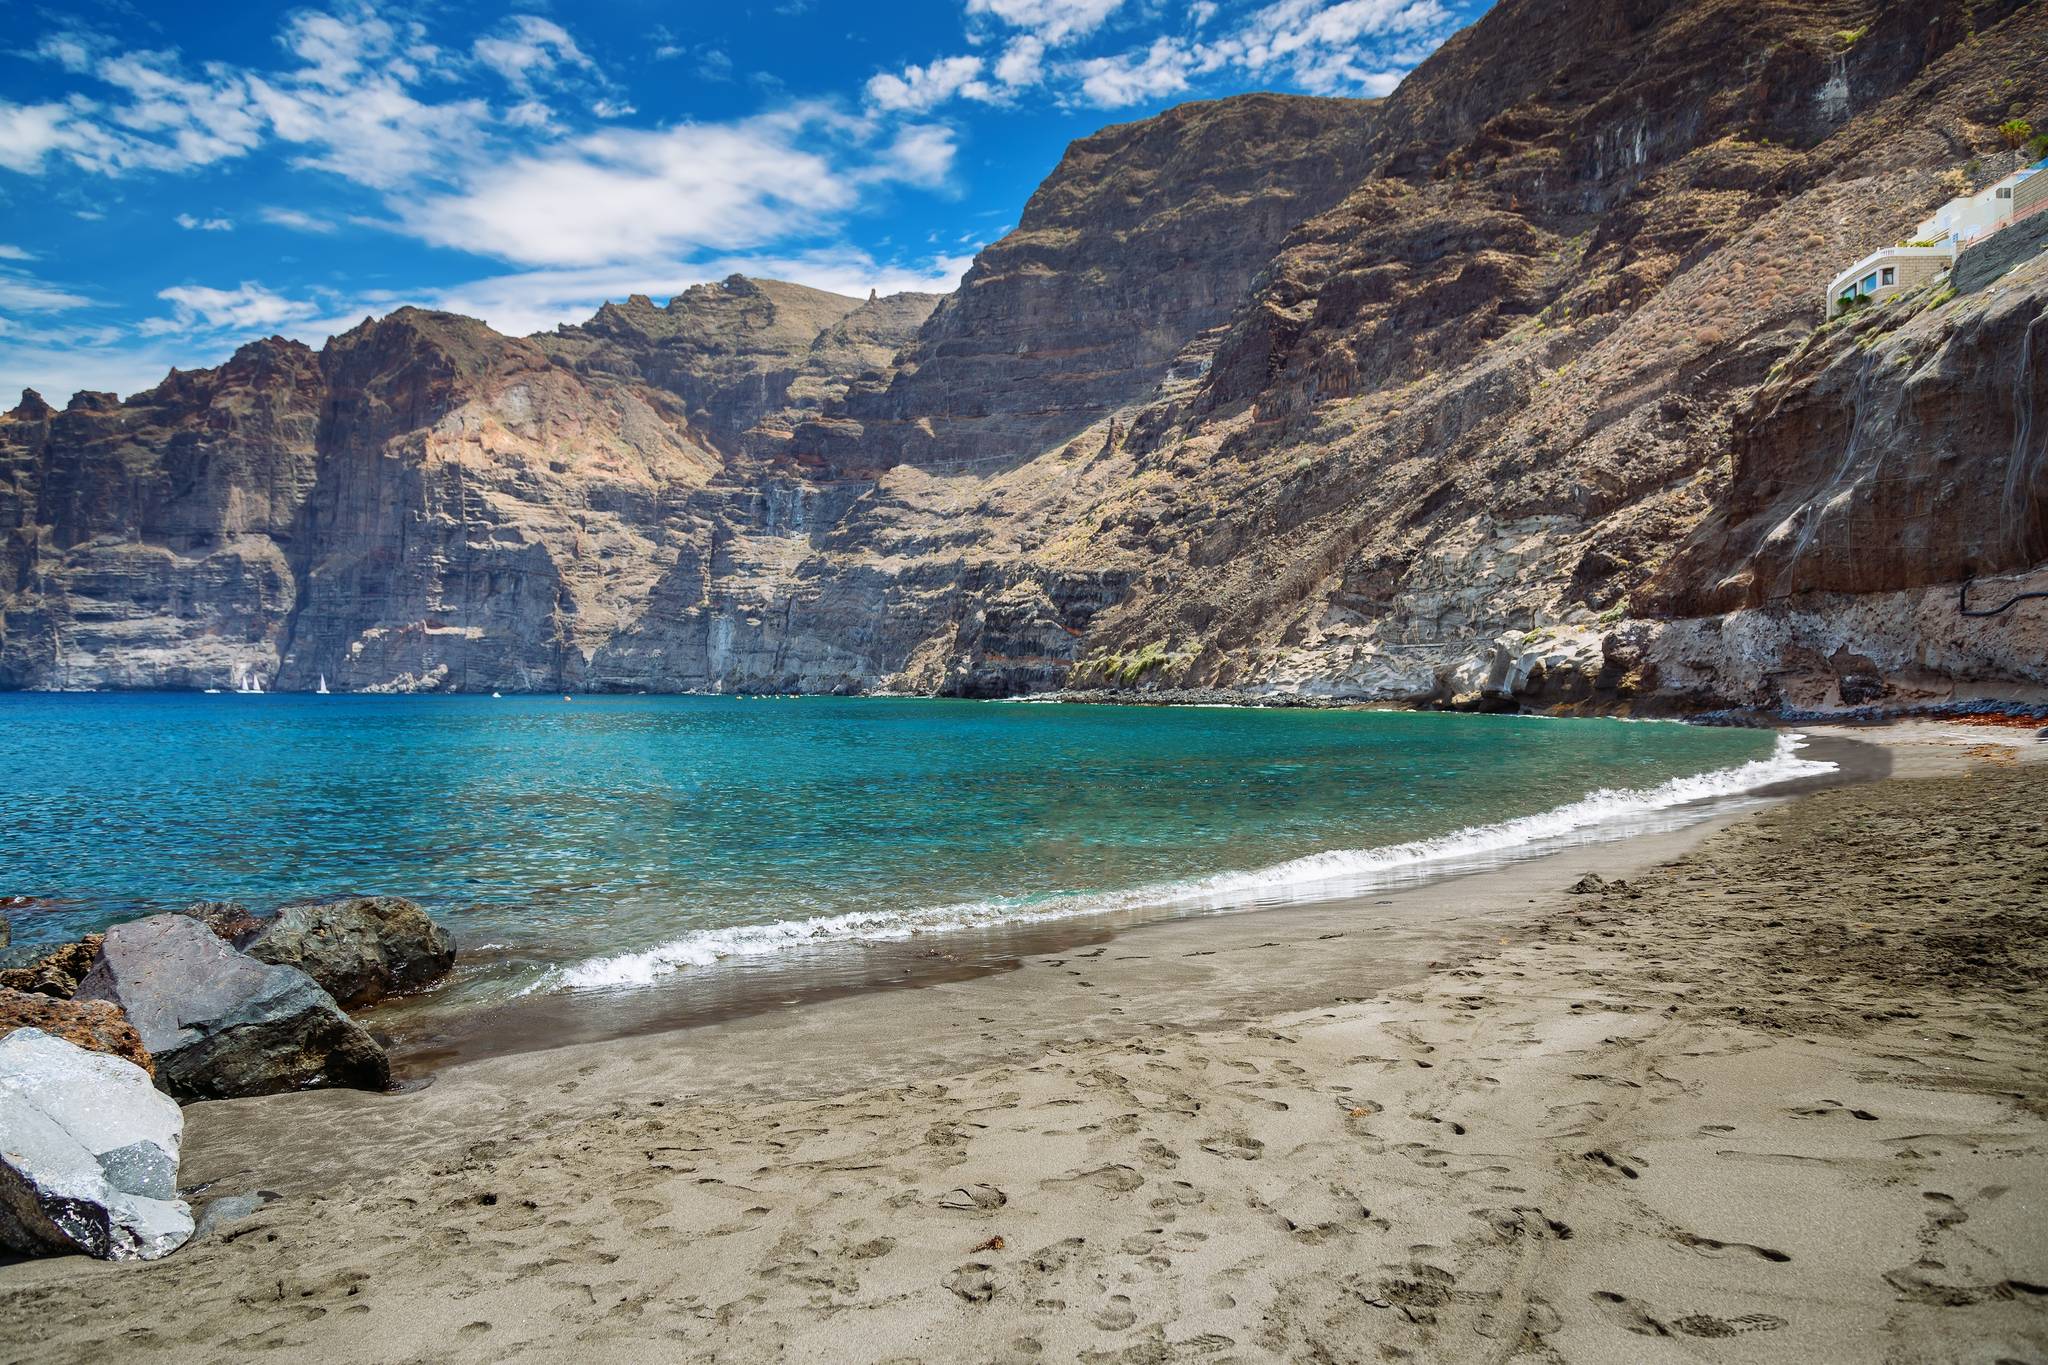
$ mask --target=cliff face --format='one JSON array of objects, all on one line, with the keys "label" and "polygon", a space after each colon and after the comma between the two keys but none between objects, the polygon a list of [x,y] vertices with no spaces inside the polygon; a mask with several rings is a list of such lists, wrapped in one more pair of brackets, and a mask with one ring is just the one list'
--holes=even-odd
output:
[{"label": "cliff face", "polygon": [[1956,612],[1959,579],[2048,580],[2047,263],[2015,251],[2006,273],[1817,328],[1824,280],[1957,191],[2016,166],[1995,128],[2017,110],[2048,127],[2048,7],[1997,0],[1907,6],[1856,0],[1509,0],[1442,48],[1384,102],[1254,96],[1187,106],[1079,141],[953,295],[861,300],[738,276],[655,305],[638,296],[552,334],[508,339],[471,320],[405,309],[310,350],[276,339],[127,401],[84,393],[61,413],[30,397],[0,424],[0,686],[218,686],[246,668],[285,687],[942,691],[987,696],[1077,683],[1496,704],[1805,703],[2048,685],[2048,649],[2028,605],[1995,620]]}]

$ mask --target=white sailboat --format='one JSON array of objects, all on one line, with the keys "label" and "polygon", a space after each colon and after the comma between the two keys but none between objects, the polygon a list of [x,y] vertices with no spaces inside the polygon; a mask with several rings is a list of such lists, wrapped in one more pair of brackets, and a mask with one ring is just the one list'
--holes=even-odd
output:
[{"label": "white sailboat", "polygon": [[316,695],[330,695],[330,690],[328,686],[323,672],[319,675],[318,686],[316,690]]},{"label": "white sailboat", "polygon": [[253,670],[244,669],[238,675],[236,691],[240,694],[247,695],[262,695],[264,691],[260,678]]}]

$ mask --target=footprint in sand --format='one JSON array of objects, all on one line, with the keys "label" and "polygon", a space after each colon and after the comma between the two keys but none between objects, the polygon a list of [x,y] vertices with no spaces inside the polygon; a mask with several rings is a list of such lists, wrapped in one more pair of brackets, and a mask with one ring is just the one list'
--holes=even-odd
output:
[{"label": "footprint in sand", "polygon": [[1645,1306],[1612,1291],[1597,1291],[1591,1296],[1596,1306],[1612,1324],[1634,1334],[1667,1338],[1676,1333],[1703,1339],[1726,1338],[1746,1333],[1778,1330],[1787,1325],[1786,1320],[1771,1314],[1754,1313],[1726,1319],[1710,1314],[1690,1313],[1665,1322],[1652,1315]]},{"label": "footprint in sand", "polygon": [[[1603,1150],[1594,1150],[1583,1154],[1583,1159],[1602,1167],[1619,1173],[1628,1179],[1633,1180],[1639,1177],[1639,1171],[1627,1161],[1619,1159]],[[1639,1162],[1640,1158],[1631,1158]]]},{"label": "footprint in sand", "polygon": [[1847,1116],[1862,1121],[1878,1121],[1878,1116],[1860,1108],[1850,1108],[1835,1100],[1824,1100],[1817,1106],[1786,1110],[1794,1118],[1821,1118]]},{"label": "footprint in sand", "polygon": [[1147,1138],[1139,1144],[1139,1156],[1146,1164],[1163,1168],[1171,1168],[1179,1163],[1180,1157],[1178,1153],[1159,1140]]},{"label": "footprint in sand", "polygon": [[1250,1161],[1260,1159],[1265,1145],[1262,1141],[1241,1133],[1214,1134],[1201,1140],[1200,1147],[1213,1155]]},{"label": "footprint in sand", "polygon": [[1792,1257],[1785,1252],[1753,1244],[1740,1242],[1725,1242],[1687,1232],[1680,1232],[1672,1238],[1681,1245],[1708,1255],[1717,1256],[1726,1251],[1733,1250],[1747,1252],[1769,1262],[1782,1264],[1790,1261]]},{"label": "footprint in sand", "polygon": [[1129,1166],[1120,1164],[1111,1164],[1092,1170],[1078,1173],[1063,1180],[1045,1182],[1049,1184],[1088,1184],[1112,1193],[1125,1193],[1138,1188],[1144,1183],[1144,1176]]},{"label": "footprint in sand", "polygon": [[960,1211],[988,1211],[1002,1207],[1008,1202],[1006,1193],[986,1183],[951,1189],[940,1196],[937,1202],[941,1208]]},{"label": "footprint in sand", "polygon": [[1095,1326],[1104,1331],[1124,1331],[1136,1323],[1137,1316],[1127,1295],[1112,1295],[1105,1306],[1092,1319]]},{"label": "footprint in sand", "polygon": [[990,1265],[986,1263],[972,1262],[961,1266],[943,1281],[944,1286],[969,1303],[986,1303],[994,1297],[998,1286]]}]

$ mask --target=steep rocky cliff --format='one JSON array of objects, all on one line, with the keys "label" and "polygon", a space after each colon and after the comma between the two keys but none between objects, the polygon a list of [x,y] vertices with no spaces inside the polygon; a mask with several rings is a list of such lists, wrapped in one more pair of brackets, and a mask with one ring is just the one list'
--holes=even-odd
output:
[{"label": "steep rocky cliff", "polygon": [[1378,102],[1259,95],[1186,106],[1079,141],[953,295],[859,300],[738,276],[656,305],[638,296],[552,334],[508,339],[471,320],[404,309],[311,350],[276,339],[126,401],[83,393],[58,413],[30,394],[0,425],[0,686],[221,686],[243,670],[291,688],[893,690],[989,695],[1074,685],[1510,705],[1810,704],[2048,688],[2048,631],[2037,602],[1991,618],[1958,611],[1961,579],[1994,601],[2048,577],[2048,261],[2001,248],[2000,275],[1819,326],[1822,282],[1957,191],[2017,165],[1995,129],[2017,111],[2048,127],[2048,5],[1850,0],[1505,0]]}]

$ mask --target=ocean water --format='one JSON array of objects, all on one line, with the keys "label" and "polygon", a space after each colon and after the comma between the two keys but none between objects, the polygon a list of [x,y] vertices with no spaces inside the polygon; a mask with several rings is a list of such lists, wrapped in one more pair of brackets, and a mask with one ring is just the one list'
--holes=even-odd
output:
[{"label": "ocean water", "polygon": [[12,914],[15,955],[115,921],[204,899],[235,899],[261,909],[296,898],[369,891],[418,898],[458,934],[471,991],[489,995],[631,989],[732,961],[931,932],[1155,906],[1166,912],[1274,904],[1345,893],[1475,857],[1502,857],[1616,833],[1694,802],[1819,770],[1772,733],[1655,723],[1402,713],[1082,706],[873,699],[366,697],[16,694],[0,696],[0,762],[9,778],[0,811],[0,894],[39,898]]}]

